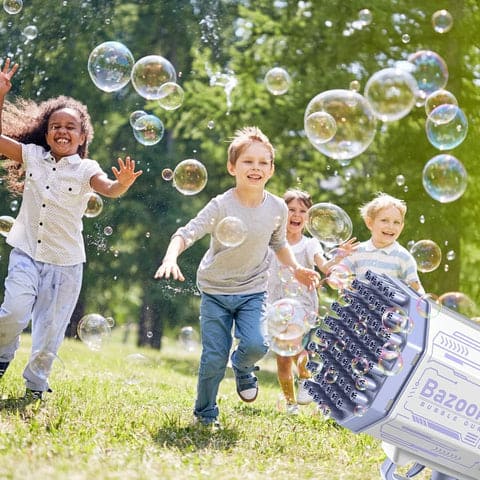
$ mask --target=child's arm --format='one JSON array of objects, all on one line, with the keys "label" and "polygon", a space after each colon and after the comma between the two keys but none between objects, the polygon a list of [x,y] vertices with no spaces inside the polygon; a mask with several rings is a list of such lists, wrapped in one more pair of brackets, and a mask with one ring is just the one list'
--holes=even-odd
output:
[{"label": "child's arm", "polygon": [[413,281],[409,283],[409,286],[416,291],[421,294],[425,294],[425,291],[423,287],[420,282],[417,281]]},{"label": "child's arm", "polygon": [[281,263],[290,267],[293,268],[295,277],[298,281],[306,286],[310,289],[317,288],[320,282],[320,277],[318,273],[314,270],[306,268],[299,264],[296,260],[290,248],[287,246],[281,248],[275,252],[278,259]]},{"label": "child's arm", "polygon": [[135,172],[135,161],[127,156],[124,161],[120,158],[118,158],[119,169],[112,167],[113,173],[116,179],[114,180],[109,179],[105,173],[99,173],[93,176],[90,181],[91,187],[98,193],[104,196],[114,198],[118,197],[125,193],[136,180],[144,171],[140,170]]},{"label": "child's arm", "polygon": [[0,72],[0,148],[0,154],[3,155],[16,162],[22,163],[22,145],[15,140],[3,135],[2,116],[5,98],[11,88],[11,79],[18,69],[19,65],[15,63],[10,70],[10,58],[6,58],[4,64],[3,68]]},{"label": "child's arm", "polygon": [[352,237],[352,238],[338,246],[335,253],[331,259],[327,261],[322,255],[318,254],[314,256],[315,263],[317,267],[322,273],[327,274],[330,268],[335,265],[339,263],[346,257],[352,254],[358,246],[359,242],[357,241],[356,237]]},{"label": "child's arm", "polygon": [[184,277],[177,263],[177,258],[185,249],[185,242],[182,236],[178,235],[174,235],[171,240],[163,260],[153,277],[156,279],[164,278],[169,279],[171,275],[176,280],[184,281]]}]

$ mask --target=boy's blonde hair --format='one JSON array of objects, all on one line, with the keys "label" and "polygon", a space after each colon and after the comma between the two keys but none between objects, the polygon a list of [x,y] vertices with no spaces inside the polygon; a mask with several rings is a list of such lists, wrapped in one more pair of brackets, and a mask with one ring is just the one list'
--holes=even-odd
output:
[{"label": "boy's blonde hair", "polygon": [[274,149],[267,136],[256,126],[252,126],[248,127],[245,127],[236,131],[234,137],[233,137],[228,149],[228,162],[233,165],[235,165],[238,158],[245,149],[254,142],[260,142],[269,150],[272,163],[273,165],[275,154]]},{"label": "boy's blonde hair", "polygon": [[364,221],[368,218],[374,219],[379,211],[384,208],[390,207],[394,207],[398,209],[403,219],[405,218],[407,207],[405,202],[392,196],[382,192],[379,192],[374,199],[367,203],[363,205],[359,208],[360,214]]}]

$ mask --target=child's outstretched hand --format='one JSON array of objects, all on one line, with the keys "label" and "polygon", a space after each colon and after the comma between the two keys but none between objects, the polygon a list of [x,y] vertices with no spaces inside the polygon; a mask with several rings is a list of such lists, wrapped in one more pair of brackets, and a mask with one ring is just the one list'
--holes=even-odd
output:
[{"label": "child's outstretched hand", "polygon": [[185,279],[178,265],[175,261],[164,259],[164,260],[157,270],[154,276],[155,279],[165,278],[168,279],[171,277],[176,280],[184,281]]},{"label": "child's outstretched hand", "polygon": [[298,266],[294,271],[294,275],[297,281],[298,281],[307,287],[312,290],[320,285],[320,276],[315,270]]},{"label": "child's outstretched hand", "polygon": [[336,248],[335,256],[340,258],[338,259],[340,259],[350,255],[357,249],[360,243],[360,242],[357,241],[356,237],[353,237],[341,244]]},{"label": "child's outstretched hand", "polygon": [[4,96],[8,93],[11,88],[11,79],[20,66],[15,62],[10,70],[10,66],[11,60],[7,57],[5,60],[2,70],[0,72],[0,96]]},{"label": "child's outstretched hand", "polygon": [[115,166],[111,168],[117,181],[123,186],[128,189],[144,171],[140,170],[135,172],[135,162],[129,156],[125,157],[125,162],[120,158],[118,158],[119,170]]}]

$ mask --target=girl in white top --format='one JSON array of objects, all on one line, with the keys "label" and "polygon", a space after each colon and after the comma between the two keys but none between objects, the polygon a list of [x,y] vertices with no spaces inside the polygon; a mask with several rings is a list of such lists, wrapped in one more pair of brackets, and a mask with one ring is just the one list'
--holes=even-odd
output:
[{"label": "girl in white top", "polygon": [[[19,67],[15,63],[10,69],[10,59],[6,58],[0,75],[0,155],[7,157],[7,184],[13,193],[22,193],[21,209],[7,237],[7,243],[13,247],[10,256],[3,303],[0,308],[0,378],[4,374],[18,347],[21,333],[32,319],[32,354],[23,374],[26,381],[27,397],[41,398],[43,392],[49,390],[48,375],[80,293],[85,250],[82,234],[82,218],[91,195],[94,191],[108,197],[117,197],[126,192],[142,172],[135,170],[135,162],[128,157],[118,160],[119,169],[113,167],[114,180],[109,179],[97,162],[86,158],[88,142],[93,138],[93,131],[86,107],[74,99],[62,96],[37,104],[32,101],[20,100],[13,104],[4,100],[11,87],[11,79]],[[34,366],[37,356],[44,362],[41,371]]]},{"label": "girl in white top", "polygon": [[[283,196],[288,208],[288,213],[286,237],[292,251],[298,263],[307,268],[317,268],[324,274],[343,257],[350,254],[356,247],[357,244],[354,237],[339,247],[337,256],[327,261],[324,256],[322,247],[318,239],[305,236],[303,232],[308,218],[308,211],[312,204],[311,196],[306,192],[295,189],[289,189]],[[308,354],[306,350],[302,350],[299,354],[292,356],[286,356],[276,355],[278,379],[287,405],[287,413],[292,414],[298,413],[298,404],[305,404],[310,403],[312,399],[304,387],[304,381],[310,377],[310,372],[305,368],[308,360]],[[286,284],[281,279],[280,269],[283,268],[273,255],[269,273],[268,288],[268,302],[272,303],[288,296],[289,292],[285,290]],[[302,287],[296,294],[295,299],[300,301],[307,312],[318,312],[318,295],[316,290],[308,290]],[[294,365],[298,371],[299,383],[297,397],[295,393],[293,369]]]}]

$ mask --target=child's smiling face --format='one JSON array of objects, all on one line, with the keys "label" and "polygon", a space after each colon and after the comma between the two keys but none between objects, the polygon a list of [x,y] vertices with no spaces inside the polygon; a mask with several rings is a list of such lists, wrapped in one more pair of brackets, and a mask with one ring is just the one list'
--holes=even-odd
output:
[{"label": "child's smiling face", "polygon": [[366,225],[372,233],[372,241],[375,247],[382,248],[390,246],[397,240],[403,229],[404,225],[404,220],[400,211],[395,206],[381,208],[374,217],[367,217],[366,221]]},{"label": "child's smiling face", "polygon": [[294,197],[288,204],[288,210],[287,233],[301,233],[303,230],[307,220],[307,216],[308,208],[300,199]]}]

